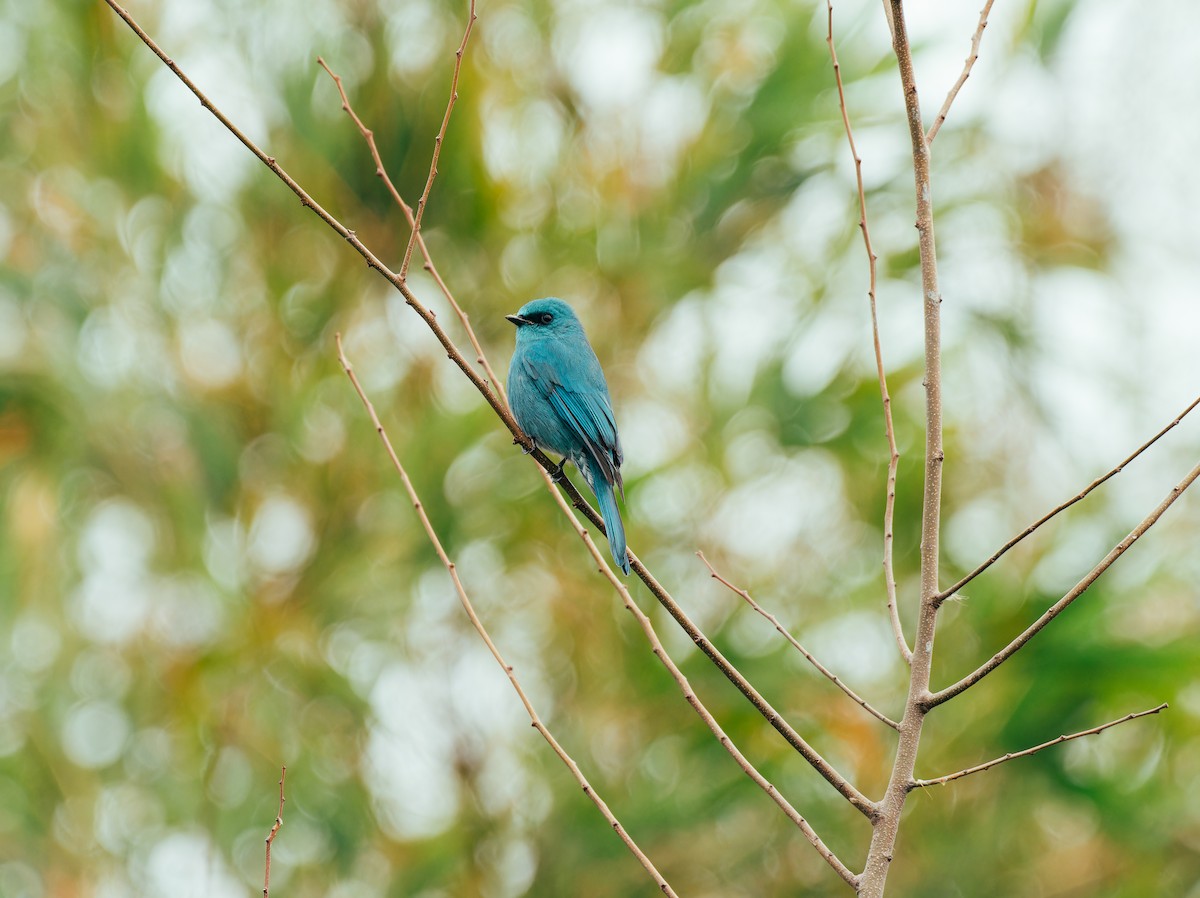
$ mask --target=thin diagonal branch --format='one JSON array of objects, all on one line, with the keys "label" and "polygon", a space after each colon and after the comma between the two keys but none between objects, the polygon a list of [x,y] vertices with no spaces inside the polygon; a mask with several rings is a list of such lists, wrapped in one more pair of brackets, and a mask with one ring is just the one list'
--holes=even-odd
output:
[{"label": "thin diagonal branch", "polygon": [[994,0],[986,0],[980,14],[979,22],[971,42],[971,51],[964,64],[964,68],[956,82],[950,90],[933,124],[928,131],[926,138],[927,143],[931,144],[945,120],[952,104],[968,78],[979,55],[979,49],[983,33],[988,23],[988,16]]},{"label": "thin diagonal branch", "polygon": [[898,729],[898,724],[868,703],[828,669],[796,640],[794,636],[781,624],[775,615],[767,611],[755,601],[747,590],[736,586],[723,576],[718,573],[702,552],[698,550],[697,555],[709,571],[711,576],[747,602],[753,610],[773,624],[776,630],[820,672],[840,689],[853,701],[877,719],[893,729]]},{"label": "thin diagonal branch", "polygon": [[[442,327],[436,317],[412,292],[404,279],[390,269],[350,230],[312,198],[273,157],[269,156],[252,141],[213,103],[115,0],[104,0],[147,46],[158,56],[212,114],[299,198],[302,205],[311,210],[354,249],[370,267],[389,281],[425,323],[445,350],[448,357],[473,384],[523,449],[546,471],[557,470],[557,466],[520,428],[504,400],[474,368]],[[643,564],[635,558],[631,566],[638,576],[702,651],[784,738],[865,816],[874,817],[874,805],[812,749],[746,679],[711,643]],[[575,507],[601,532],[605,532],[602,519],[568,479],[563,478],[562,487]]]},{"label": "thin diagonal branch", "polygon": [[281,770],[281,777],[278,782],[279,790],[279,799],[276,817],[265,841],[265,856],[263,896],[269,898],[269,885],[270,879],[272,846],[275,838],[283,824],[283,809],[285,801],[284,788],[286,773],[286,765],[282,765]]},{"label": "thin diagonal branch", "polygon": [[443,295],[461,322],[476,354],[476,360],[484,369],[492,386],[506,402],[503,384],[492,368],[472,327],[468,315],[456,300],[433,262],[423,235],[417,227],[412,207],[404,200],[388,174],[375,140],[373,131],[367,127],[355,111],[345,90],[342,78],[334,72],[321,56],[316,61],[331,77],[341,98],[342,109],[346,112],[357,127],[365,141],[375,164],[375,173],[382,180],[393,199],[402,211],[412,232],[416,234],[417,247],[420,251],[423,259],[423,267],[434,279]]},{"label": "thin diagonal branch", "polygon": [[1074,601],[1107,570],[1143,535],[1152,527],[1167,510],[1200,475],[1200,464],[1197,464],[1169,493],[1164,500],[1103,558],[1092,570],[1030,626],[984,664],[964,678],[927,698],[925,704],[926,708],[932,708],[956,696],[977,683],[1011,657]]},{"label": "thin diagonal branch", "polygon": [[469,15],[462,39],[456,53],[449,97],[441,126],[435,140],[435,146],[432,154],[429,173],[425,186],[416,208],[410,237],[399,273],[400,280],[406,280],[412,255],[420,229],[423,216],[434,181],[438,173],[437,165],[453,109],[458,99],[458,84],[466,47],[477,17],[475,0],[469,0]]},{"label": "thin diagonal branch", "polygon": [[401,293],[407,303],[422,319],[445,349],[449,358],[460,368],[520,443],[548,470],[555,464],[531,443],[519,427],[502,399],[474,369],[439,323],[433,313],[417,299],[401,276],[391,270],[348,228],[312,198],[272,156],[268,155],[246,135],[219,109],[141,27],[126,10],[114,0],[104,0],[138,37],[179,79],[217,120],[284,183],[300,200],[302,205],[313,212],[363,257],[368,266],[383,276]]},{"label": "thin diagonal branch", "polygon": [[971,774],[981,772],[1011,760],[1032,755],[1046,749],[1068,741],[1100,733],[1108,729],[1135,719],[1159,713],[1169,707],[1168,703],[1163,703],[1154,708],[1126,715],[1120,718],[1090,729],[1066,735],[1061,735],[1054,739],[1021,751],[1009,753],[984,763],[933,779],[915,779],[909,788],[914,789],[944,784]]},{"label": "thin diagonal branch", "polygon": [[400,268],[400,280],[406,280],[408,276],[408,264],[413,261],[413,248],[416,244],[416,235],[421,234],[421,218],[425,216],[425,205],[430,199],[430,192],[433,188],[433,179],[438,177],[438,157],[442,155],[442,145],[445,141],[446,128],[450,127],[450,113],[454,112],[454,105],[458,100],[458,77],[462,71],[462,61],[472,29],[475,25],[475,0],[470,0],[470,6],[467,16],[467,28],[462,33],[462,41],[455,52],[454,67],[454,75],[450,79],[450,97],[446,104],[446,111],[442,118],[442,127],[438,128],[438,136],[433,139],[433,155],[430,161],[430,174],[425,182],[425,190],[421,192],[421,197],[416,204],[416,213],[413,217],[413,232],[408,239],[408,245],[404,251],[404,260]]},{"label": "thin diagonal branch", "polygon": [[[823,859],[852,887],[857,887],[858,879],[820,838],[809,822],[795,809],[770,781],[766,779],[742,753],[697,696],[686,677],[665,650],[649,618],[632,599],[625,582],[615,574],[587,530],[573,515],[566,500],[558,490],[552,490],[556,501],[569,519],[600,571],[619,594],[626,609],[634,616],[654,654],[669,672],[688,703],[746,775],[760,787],[798,828]],[[543,476],[552,488],[554,483],[549,473],[543,471]],[[630,551],[631,564],[641,564]],[[844,785],[853,790],[849,783],[842,779]]]},{"label": "thin diagonal branch", "polygon": [[985,571],[1013,547],[1061,512],[1080,501],[1105,482],[1123,471],[1124,468],[1176,426],[1193,410],[1200,404],[1200,397],[1197,397],[1175,418],[1113,468],[1090,484],[1078,494],[1053,509],[1008,541],[989,558],[952,586],[942,591],[938,597],[939,603],[960,590]]},{"label": "thin diagonal branch", "polygon": [[828,782],[863,815],[874,821],[877,814],[876,804],[864,795],[805,740],[711,642],[688,616],[669,593],[631,551],[631,568],[647,586],[655,597],[707,657],[742,693],[771,726]]},{"label": "thin diagonal branch", "polygon": [[842,77],[833,35],[833,19],[832,0],[827,0],[827,42],[830,52],[844,128],[854,163],[859,205],[859,223],[869,264],[869,284],[868,293],[874,352],[885,421],[885,432],[889,448],[884,520],[883,570],[889,615],[898,650],[905,663],[911,665],[912,652],[905,637],[899,615],[893,558],[894,538],[894,516],[897,471],[900,458],[897,446],[889,393],[882,354],[877,311],[877,256],[873,249],[869,228],[861,158],[858,153],[847,108]]},{"label": "thin diagonal branch", "polygon": [[587,797],[593,802],[617,835],[666,895],[675,896],[675,892],[591,785],[576,763],[544,724],[519,681],[513,666],[506,662],[476,612],[462,583],[455,563],[450,559],[433,526],[416,491],[385,430],[372,403],[359,382],[352,366],[345,354],[340,333],[335,336],[339,361],[365,407],[378,434],[412,502],[425,531],[439,558],[451,577],[461,604],[472,625],[506,675],[530,718],[532,725],[543,737],[571,773]]}]

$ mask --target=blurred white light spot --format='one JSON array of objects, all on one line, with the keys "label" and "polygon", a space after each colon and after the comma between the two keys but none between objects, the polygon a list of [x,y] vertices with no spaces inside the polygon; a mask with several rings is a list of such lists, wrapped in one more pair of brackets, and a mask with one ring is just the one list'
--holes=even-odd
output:
[{"label": "blurred white light spot", "polygon": [[371,693],[370,702],[379,722],[371,726],[364,758],[364,779],[372,788],[381,824],[394,837],[405,839],[423,838],[435,835],[450,825],[458,809],[459,795],[454,769],[453,739],[445,709],[444,687],[431,676],[423,676],[399,664],[393,664],[382,673]]},{"label": "blurred white light spot", "polygon": [[642,381],[660,394],[671,391],[692,394],[701,375],[704,358],[708,348],[700,294],[689,294],[672,308],[667,315],[659,320],[643,343],[638,359]]},{"label": "blurred white light spot", "polygon": [[95,804],[95,833],[97,842],[113,855],[121,855],[144,837],[146,831],[161,825],[164,816],[163,809],[157,797],[148,791],[128,783],[124,783],[103,789]]},{"label": "blurred white light spot", "polygon": [[18,665],[28,671],[35,672],[44,670],[54,663],[60,651],[62,640],[59,631],[48,622],[29,613],[20,616],[13,626],[11,637],[11,649],[14,659]]},{"label": "blurred white light spot", "polygon": [[245,898],[246,889],[229,870],[227,865],[206,836],[198,833],[177,832],[166,836],[152,848],[146,861],[144,894],[169,895],[173,898]]},{"label": "blurred white light spot", "polygon": [[85,570],[101,569],[116,574],[135,575],[144,570],[155,543],[155,530],[150,518],[135,505],[125,499],[111,499],[97,506],[85,525],[79,551],[79,560]]},{"label": "blurred white light spot", "polygon": [[205,566],[212,579],[228,590],[234,590],[241,584],[244,573],[243,553],[245,537],[244,528],[236,519],[210,520],[207,530],[203,550]]},{"label": "blurred white light spot", "polygon": [[447,30],[444,17],[439,14],[438,8],[427,0],[404,0],[404,2],[389,4],[385,19],[386,42],[389,48],[389,59],[392,69],[404,76],[420,75],[425,73],[437,58],[445,43]]},{"label": "blurred white light spot", "polygon": [[896,665],[892,634],[886,619],[872,612],[858,612],[839,616],[813,629],[806,642],[811,652],[836,673],[852,672],[856,680],[866,682],[880,679],[891,673]]},{"label": "blurred white light spot", "polygon": [[308,558],[314,547],[315,540],[308,510],[292,498],[277,494],[265,500],[259,508],[251,525],[247,551],[250,561],[263,572],[271,575],[287,573],[301,566]]},{"label": "blurred white light spot", "polygon": [[245,799],[252,784],[252,768],[244,752],[237,747],[227,746],[219,752],[207,785],[207,794],[217,806],[224,808],[235,808]]},{"label": "blurred white light spot", "polygon": [[87,576],[72,595],[70,605],[73,618],[80,632],[93,641],[115,643],[128,641],[139,632],[150,611],[150,598],[142,579],[102,570]]},{"label": "blurred white light spot", "polygon": [[305,417],[303,437],[298,450],[304,458],[314,464],[324,464],[341,452],[345,442],[345,427],[341,415],[329,406],[318,403],[310,408]]},{"label": "blurred white light spot", "polygon": [[663,25],[659,17],[648,9],[584,6],[585,11],[565,29],[567,33],[556,43],[556,54],[572,86],[587,105],[603,108],[628,106],[641,101],[652,78],[661,52]]},{"label": "blurred white light spot", "polygon": [[537,184],[548,175],[559,162],[565,127],[562,114],[555,105],[544,100],[534,100],[514,109],[491,104],[495,107],[486,109],[483,119],[484,135],[483,146],[485,163],[491,175],[499,179],[510,179],[531,185]]},{"label": "blurred white light spot", "polygon": [[690,438],[689,423],[683,416],[665,403],[641,400],[625,404],[619,414],[622,443],[625,451],[625,477],[636,476],[656,469],[668,462],[684,449]]},{"label": "blurred white light spot", "polygon": [[99,700],[77,706],[70,711],[63,725],[62,736],[63,750],[67,757],[78,766],[92,769],[106,767],[119,759],[130,733],[130,723],[128,717],[120,707],[109,701]]},{"label": "blurred white light spot", "polygon": [[20,861],[11,861],[0,865],[0,895],[9,896],[13,898],[41,898],[45,893],[45,886],[38,872],[32,867]]},{"label": "blurred white light spot", "polygon": [[183,368],[188,377],[201,386],[214,389],[226,386],[234,381],[241,373],[243,365],[241,348],[235,335],[225,323],[215,319],[208,319],[182,325],[179,336],[179,353]]},{"label": "blurred white light spot", "polygon": [[132,374],[137,358],[137,335],[133,324],[118,311],[106,307],[94,310],[88,317],[80,330],[78,341],[78,359],[87,381],[105,387],[116,386]]},{"label": "blurred white light spot", "polygon": [[220,597],[209,581],[200,577],[179,576],[155,581],[152,615],[155,633],[166,643],[181,647],[201,647],[212,643],[220,634],[223,622],[223,610]]}]

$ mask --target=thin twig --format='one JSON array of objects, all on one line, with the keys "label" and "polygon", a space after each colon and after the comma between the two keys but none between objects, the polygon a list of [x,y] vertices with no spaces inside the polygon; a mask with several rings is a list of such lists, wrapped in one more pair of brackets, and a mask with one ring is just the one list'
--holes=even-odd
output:
[{"label": "thin twig", "polygon": [[285,801],[284,790],[284,785],[286,774],[286,765],[282,765],[281,770],[281,777],[278,783],[279,787],[279,800],[277,814],[274,822],[265,841],[265,859],[263,897],[269,898],[269,887],[271,864],[271,855],[273,842],[283,823],[283,809]]},{"label": "thin twig", "polygon": [[1009,753],[984,763],[943,776],[930,779],[916,779],[910,785],[914,789],[944,784],[971,774],[984,771],[1010,760],[1032,755],[1043,750],[1075,739],[1100,733],[1107,729],[1132,720],[1161,712],[1169,707],[1168,703],[1163,703],[1154,708],[1131,714],[1087,730],[1060,736],[1054,739],[1021,751]]},{"label": "thin twig", "polygon": [[964,67],[958,79],[949,92],[934,122],[927,133],[926,140],[931,145],[948,114],[950,107],[968,78],[974,65],[978,58],[980,43],[985,29],[988,23],[988,16],[994,0],[986,0],[980,14],[978,25],[971,42],[971,51],[965,62]]},{"label": "thin twig", "polygon": [[882,354],[877,311],[877,256],[873,249],[869,228],[861,158],[857,150],[846,103],[843,81],[833,35],[833,17],[832,0],[827,0],[827,42],[830,52],[844,128],[854,163],[859,205],[859,226],[862,234],[869,267],[869,284],[868,293],[874,352],[885,421],[885,431],[889,449],[884,518],[883,568],[889,616],[899,652],[905,663],[911,665],[912,652],[905,637],[899,615],[893,557],[894,543],[894,515],[897,471],[900,458],[896,440],[890,399]]},{"label": "thin twig", "polygon": [[1112,469],[1092,482],[1082,491],[1045,514],[1007,542],[989,558],[952,586],[942,591],[938,597],[939,602],[943,601],[959,591],[995,563],[1012,548],[1061,512],[1080,501],[1105,482],[1123,471],[1124,468],[1176,426],[1193,410],[1200,404],[1200,397],[1197,397],[1173,420],[1165,426]]},{"label": "thin twig", "polygon": [[340,333],[335,335],[338,359],[367,411],[376,430],[411,500],[424,529],[439,558],[451,577],[461,604],[472,625],[504,672],[530,718],[532,725],[542,736],[571,773],[585,794],[593,802],[617,835],[655,881],[664,895],[675,896],[675,892],[634,840],[586,778],[576,763],[544,724],[520,683],[513,667],[506,662],[477,614],[461,581],[456,565],[449,557],[429,518],[421,501],[380,420],[374,407],[357,378],[352,365],[346,357]]},{"label": "thin twig", "polygon": [[873,716],[891,728],[898,729],[897,723],[876,709],[848,686],[836,675],[829,670],[807,650],[795,638],[779,621],[775,615],[765,609],[755,601],[747,590],[736,586],[719,573],[715,569],[702,552],[698,550],[697,555],[709,571],[711,576],[747,602],[753,610],[773,624],[776,630],[820,672],[840,689],[853,701]]},{"label": "thin twig", "polygon": [[[770,781],[766,779],[742,753],[697,696],[686,677],[665,650],[649,618],[632,599],[625,582],[613,572],[606,559],[585,527],[575,518],[562,494],[554,489],[553,494],[560,507],[572,522],[577,534],[584,543],[600,571],[620,595],[625,608],[633,614],[653,652],[677,684],[685,699],[741,769],[779,806],[826,862],[852,887],[857,887],[858,879],[820,838],[811,825],[788,801]],[[633,565],[641,564],[631,550],[630,556]],[[543,476],[553,485],[550,475],[543,471]],[[841,781],[852,790],[850,783]]]},{"label": "thin twig", "polygon": [[417,247],[422,254],[424,270],[432,276],[441,292],[461,322],[476,354],[476,361],[482,366],[494,388],[507,403],[503,383],[492,368],[473,329],[468,315],[455,298],[433,262],[423,235],[415,226],[414,210],[403,198],[387,172],[375,140],[373,131],[365,125],[353,108],[345,89],[342,78],[334,72],[322,57],[317,57],[317,63],[332,77],[341,99],[341,106],[357,127],[365,141],[375,164],[375,174],[381,178],[394,201],[401,209],[412,232],[417,234]]},{"label": "thin twig", "polygon": [[407,303],[423,320],[446,351],[448,356],[466,375],[521,445],[528,450],[543,467],[550,469],[556,465],[524,435],[501,397],[473,367],[441,326],[433,312],[420,302],[402,277],[391,270],[348,228],[313,199],[277,161],[262,150],[231,121],[154,41],[116,0],[104,1],[198,99],[202,105],[235,137],[280,179],[300,200],[302,205],[312,211],[351,246],[366,261],[368,266],[383,276],[401,293]]},{"label": "thin twig", "polygon": [[1199,463],[1169,492],[1166,498],[1123,539],[1083,578],[1022,633],[975,671],[948,687],[928,697],[924,706],[932,708],[956,696],[977,683],[1011,657],[1082,594],[1093,583],[1102,575],[1143,535],[1152,527],[1167,510],[1200,475]]},{"label": "thin twig", "polygon": [[434,181],[438,173],[437,165],[452,112],[458,98],[458,84],[466,47],[476,19],[475,0],[469,0],[469,15],[462,39],[456,53],[449,97],[441,126],[435,140],[435,146],[432,154],[429,172],[425,186],[417,205],[411,233],[399,274],[401,280],[406,280],[413,251],[419,233],[424,212]]},{"label": "thin twig", "polygon": [[[739,690],[772,727],[828,782],[854,807],[869,819],[875,820],[878,807],[826,760],[805,740],[712,643],[688,616],[665,588],[630,550],[631,568],[646,585],[665,610],[671,615],[701,651]],[[588,506],[589,513],[595,514]]]},{"label": "thin twig", "polygon": [[[287,172],[234,125],[182,71],[115,0],[105,0],[131,29],[172,71],[220,122],[282,181],[301,201],[338,234],[374,269],[399,291],[407,303],[422,319],[446,351],[448,357],[467,377],[488,403],[519,445],[548,473],[558,467],[520,428],[504,400],[474,368],[442,327],[433,312],[423,305],[400,276],[389,269],[355,234],[315,201]],[[750,701],[755,708],[809,763],[865,816],[874,817],[874,805],[806,743],[783,718],[712,644],[644,565],[635,558],[631,568],[701,650]],[[575,507],[601,532],[605,533],[602,518],[566,477],[561,485]]]}]

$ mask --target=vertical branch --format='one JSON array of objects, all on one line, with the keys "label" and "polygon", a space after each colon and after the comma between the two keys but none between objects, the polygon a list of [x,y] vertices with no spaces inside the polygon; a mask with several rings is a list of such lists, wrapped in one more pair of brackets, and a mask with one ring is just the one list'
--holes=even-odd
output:
[{"label": "vertical branch", "polygon": [[282,765],[281,770],[281,776],[279,782],[279,800],[277,814],[274,822],[265,841],[265,860],[263,898],[269,898],[269,885],[270,877],[272,844],[283,823],[283,807],[285,802],[284,785],[286,774],[286,765]]},{"label": "vertical branch", "polygon": [[893,853],[901,814],[912,781],[928,698],[935,624],[937,613],[940,519],[943,458],[941,376],[940,303],[930,177],[930,153],[923,126],[902,0],[891,0],[893,45],[897,60],[911,140],[923,308],[926,409],[926,439],[924,485],[921,522],[921,555],[920,602],[908,692],[892,772],[876,821],[861,882],[860,896],[882,898]]},{"label": "vertical branch", "polygon": [[869,266],[869,284],[868,293],[874,352],[885,420],[885,429],[889,450],[884,519],[884,532],[883,567],[888,609],[894,636],[902,659],[911,666],[912,652],[907,643],[899,616],[893,558],[894,538],[894,516],[897,468],[900,457],[896,443],[890,396],[887,385],[879,332],[876,291],[877,283],[877,256],[873,249],[867,218],[867,210],[861,158],[858,153],[847,108],[842,77],[833,36],[833,15],[832,0],[827,0],[828,27],[827,37],[838,94],[840,111],[851,154],[854,162],[859,204],[859,226],[862,233]]}]

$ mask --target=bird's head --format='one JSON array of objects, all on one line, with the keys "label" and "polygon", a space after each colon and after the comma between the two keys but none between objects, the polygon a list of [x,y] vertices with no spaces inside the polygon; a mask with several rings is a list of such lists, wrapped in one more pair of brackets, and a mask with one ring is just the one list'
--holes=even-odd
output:
[{"label": "bird's head", "polygon": [[505,317],[517,327],[519,340],[542,339],[549,337],[561,337],[576,333],[582,333],[582,328],[572,308],[562,300],[553,297],[533,300],[521,307],[517,314]]}]

